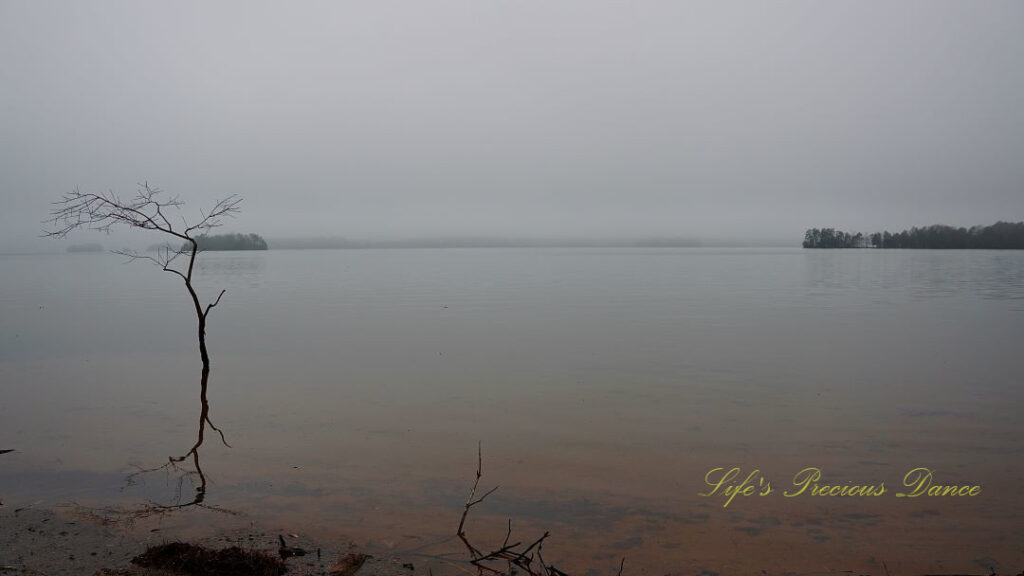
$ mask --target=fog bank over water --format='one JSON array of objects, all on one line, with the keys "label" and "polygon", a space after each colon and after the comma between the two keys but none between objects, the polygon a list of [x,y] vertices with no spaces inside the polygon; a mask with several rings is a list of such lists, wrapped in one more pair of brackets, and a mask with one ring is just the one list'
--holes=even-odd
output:
[{"label": "fog bank over water", "polygon": [[[232,192],[246,198],[237,230],[272,238],[341,236],[371,240],[444,237],[798,239],[808,226],[877,231],[938,223],[967,226],[1024,218],[1024,114],[1018,104],[1024,100],[1024,4],[1017,2],[606,3],[577,1],[560,3],[399,2],[274,4],[3,2],[0,10],[0,241],[5,251],[47,248],[37,236],[52,199],[73,188],[130,194],[142,179],[183,197],[191,213]],[[119,245],[129,240],[81,234],[73,241]]]}]

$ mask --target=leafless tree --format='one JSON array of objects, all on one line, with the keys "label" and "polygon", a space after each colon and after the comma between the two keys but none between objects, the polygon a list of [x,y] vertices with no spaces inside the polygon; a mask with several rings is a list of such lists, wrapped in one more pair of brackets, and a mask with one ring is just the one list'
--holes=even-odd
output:
[{"label": "leafless tree", "polygon": [[[198,340],[203,367],[204,381],[210,369],[210,361],[205,339],[207,318],[211,309],[218,305],[226,290],[221,291],[215,300],[203,307],[193,284],[193,275],[198,248],[197,237],[222,224],[223,218],[232,216],[238,212],[241,198],[236,195],[230,195],[216,202],[209,212],[200,212],[200,219],[191,225],[179,212],[184,203],[177,197],[164,197],[162,191],[145,183],[139,184],[134,197],[124,198],[111,191],[102,194],[84,193],[77,189],[63,195],[51,211],[51,218],[45,221],[53,227],[45,232],[46,237],[63,238],[76,229],[93,229],[108,232],[115,227],[123,226],[148,230],[171,236],[169,240],[182,245],[177,249],[169,243],[153,255],[127,250],[114,251],[133,260],[147,260],[182,279],[194,305],[198,321]],[[188,266],[175,266],[176,261],[184,255]]]}]

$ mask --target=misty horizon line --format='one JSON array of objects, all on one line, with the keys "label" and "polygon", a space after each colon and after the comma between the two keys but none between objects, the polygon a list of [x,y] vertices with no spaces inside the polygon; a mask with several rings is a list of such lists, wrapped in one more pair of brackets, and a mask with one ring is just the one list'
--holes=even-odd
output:
[{"label": "misty horizon line", "polygon": [[782,246],[799,245],[799,239],[766,236],[746,237],[717,237],[662,235],[627,236],[623,235],[496,235],[471,234],[448,234],[444,235],[422,235],[390,238],[326,235],[288,236],[267,236],[266,240],[270,250],[313,249],[327,248],[350,249],[402,248],[530,248],[619,247],[654,248],[658,247],[675,248]]},{"label": "misty horizon line", "polygon": [[328,248],[351,249],[394,248],[477,248],[560,247],[701,247],[706,244],[698,238],[673,236],[659,237],[655,236],[628,238],[616,238],[597,236],[579,236],[567,237],[545,236],[457,235],[424,235],[399,238],[365,238],[338,236],[302,236],[270,238],[266,241],[271,249],[307,249]]},{"label": "misty horizon line", "polygon": [[[434,249],[457,248],[753,248],[800,247],[803,237],[796,235],[722,235],[718,236],[696,235],[600,235],[594,234],[564,235],[538,234],[529,235],[467,234],[412,235],[403,237],[381,238],[320,234],[297,236],[267,236],[268,250],[341,249]],[[105,253],[112,244],[83,238],[76,242],[69,239],[52,249],[20,247],[5,251],[0,246],[0,255],[19,255],[64,253],[75,247],[100,244]],[[165,242],[125,245],[123,240],[118,240],[119,249],[151,250],[158,246],[162,248]],[[934,224],[926,226],[913,226],[906,230],[936,226],[952,226]],[[223,231],[212,235],[240,233],[236,231]]]},{"label": "misty horizon line", "polygon": [[[734,237],[712,238],[689,236],[637,236],[633,237],[585,236],[542,236],[459,235],[417,236],[390,239],[349,237],[328,235],[265,237],[269,250],[338,249],[435,249],[458,248],[638,248],[800,247],[800,239],[769,237]],[[121,246],[123,242],[105,243],[100,239],[83,239],[76,241],[62,242],[50,249],[4,251],[0,248],[0,254],[18,255],[66,253],[69,248],[90,245],[99,245],[102,252],[108,252],[113,248],[141,250],[151,250],[169,244],[162,242]]]}]

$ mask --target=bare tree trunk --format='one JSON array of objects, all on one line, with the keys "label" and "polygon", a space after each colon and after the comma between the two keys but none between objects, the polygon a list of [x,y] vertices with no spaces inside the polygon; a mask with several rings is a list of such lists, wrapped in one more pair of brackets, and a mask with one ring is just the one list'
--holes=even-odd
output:
[{"label": "bare tree trunk", "polygon": [[218,304],[226,290],[222,290],[215,301],[207,306],[205,310],[203,309],[198,296],[192,285],[192,277],[194,269],[194,264],[198,249],[198,242],[193,238],[189,237],[188,240],[192,246],[189,258],[187,273],[182,276],[185,282],[186,287],[192,299],[198,319],[198,335],[199,345],[204,375],[208,373],[210,369],[210,361],[206,343],[206,320],[210,310]]},{"label": "bare tree trunk", "polygon": [[186,286],[192,299],[198,318],[198,338],[200,351],[204,374],[208,373],[210,369],[210,361],[205,339],[206,333],[206,315],[203,311],[200,302],[196,293],[191,285],[191,282],[186,282]]}]

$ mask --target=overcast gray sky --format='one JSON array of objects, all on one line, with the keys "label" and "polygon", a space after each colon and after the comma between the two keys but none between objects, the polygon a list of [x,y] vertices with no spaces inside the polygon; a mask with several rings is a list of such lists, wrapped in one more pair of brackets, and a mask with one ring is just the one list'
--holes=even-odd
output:
[{"label": "overcast gray sky", "polygon": [[[49,245],[37,237],[51,201],[67,190],[131,192],[142,179],[181,196],[195,210],[230,192],[244,195],[243,214],[224,231],[254,231],[269,237],[319,235],[376,238],[432,236],[594,236],[801,237],[805,227],[830,225],[867,231],[933,223],[965,225],[1024,219],[1024,2],[614,2],[420,2],[56,2],[0,0],[0,238],[6,251]],[[72,241],[105,241],[101,234],[80,233]]]}]

